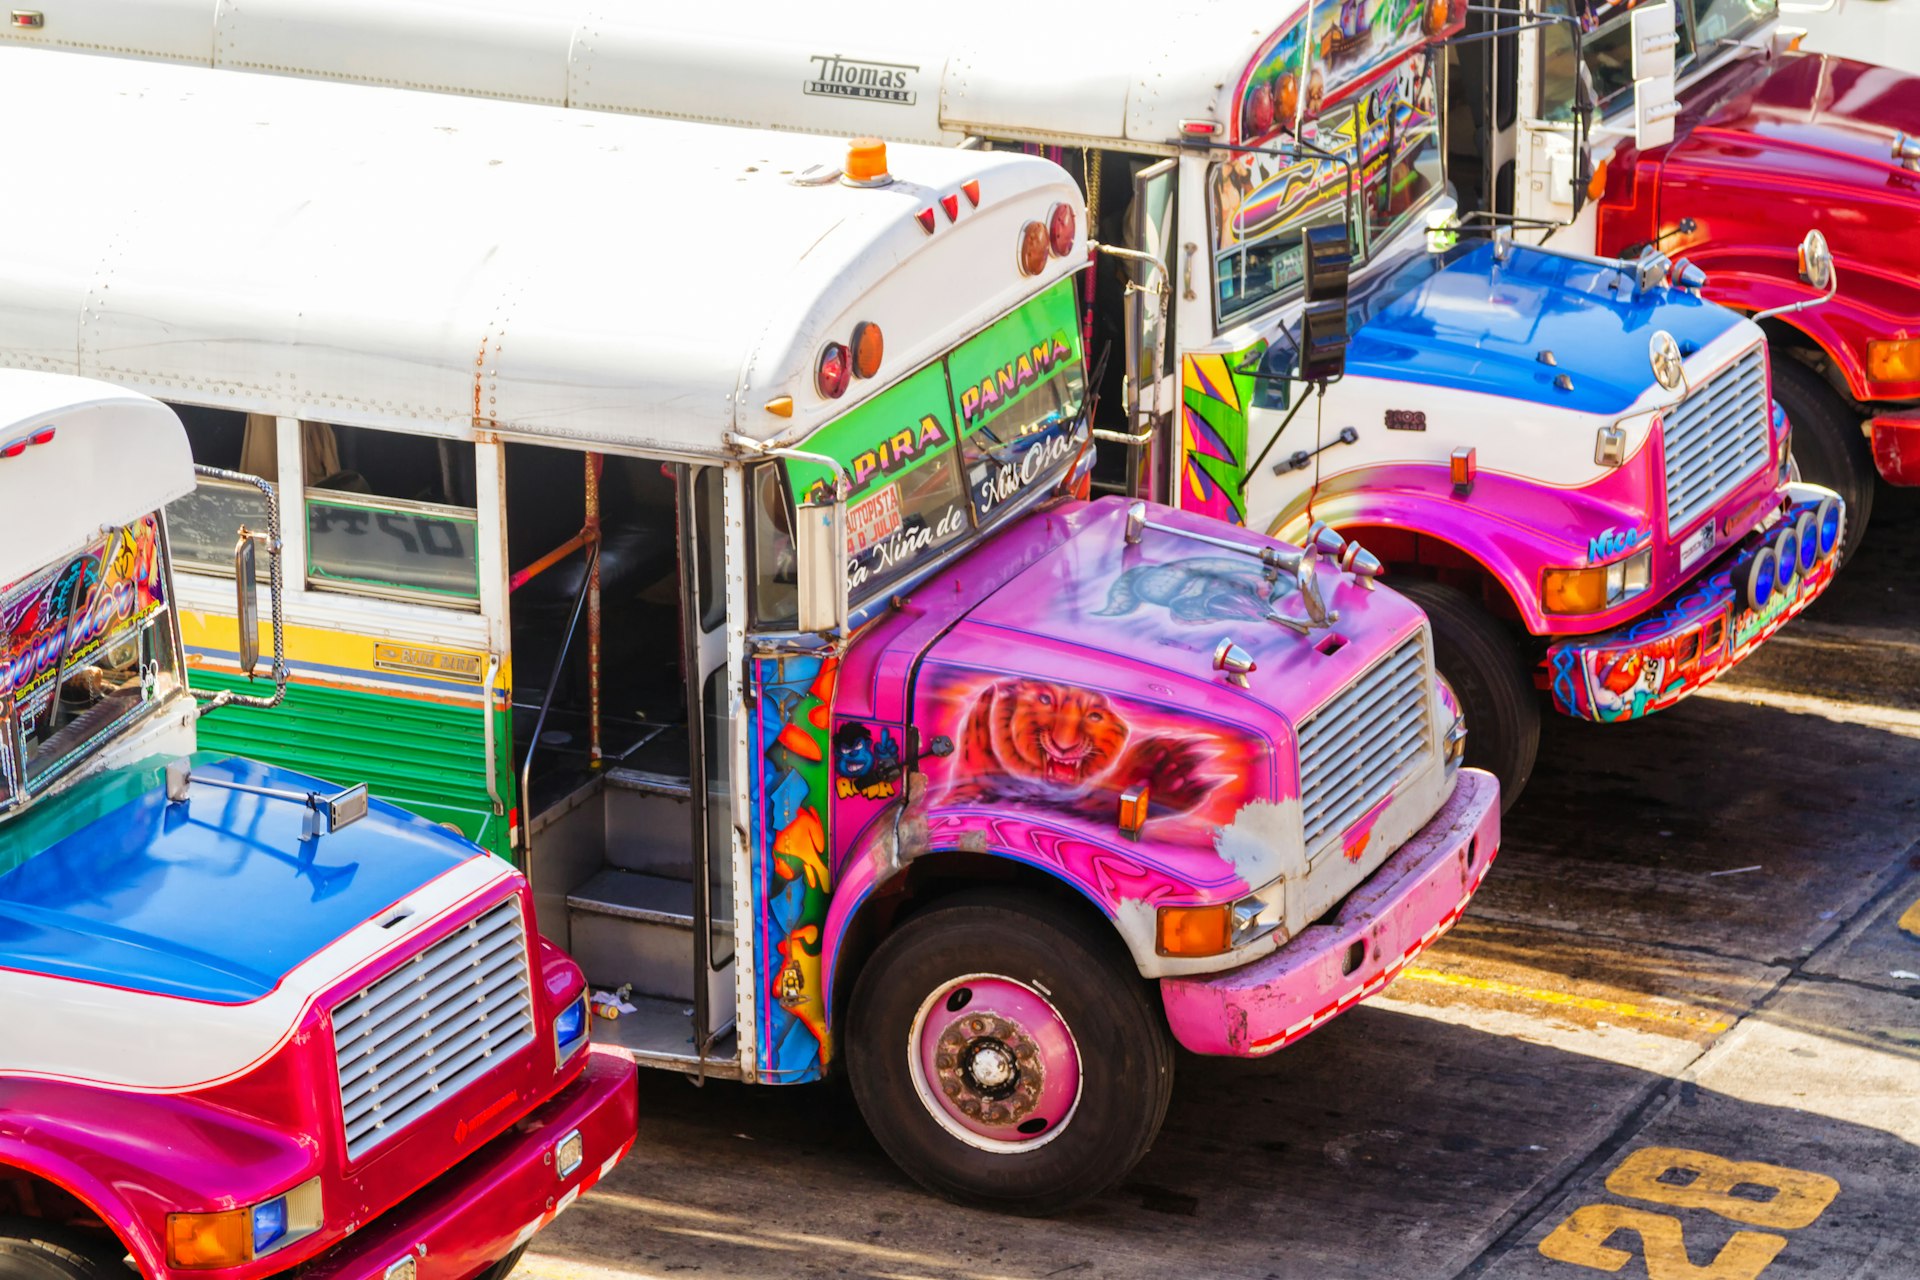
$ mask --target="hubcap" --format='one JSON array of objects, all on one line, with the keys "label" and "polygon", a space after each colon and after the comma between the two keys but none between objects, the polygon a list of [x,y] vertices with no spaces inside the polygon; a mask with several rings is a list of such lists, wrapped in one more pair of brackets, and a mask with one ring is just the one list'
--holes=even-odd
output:
[{"label": "hubcap", "polygon": [[1031,986],[999,975],[976,974],[953,980],[931,992],[917,1013],[909,1038],[910,1067],[916,1091],[934,1119],[961,1141],[985,1150],[1013,1152],[1042,1146],[1066,1127],[1076,1109],[1081,1087],[1079,1054],[1072,1033],[1052,1001]]}]

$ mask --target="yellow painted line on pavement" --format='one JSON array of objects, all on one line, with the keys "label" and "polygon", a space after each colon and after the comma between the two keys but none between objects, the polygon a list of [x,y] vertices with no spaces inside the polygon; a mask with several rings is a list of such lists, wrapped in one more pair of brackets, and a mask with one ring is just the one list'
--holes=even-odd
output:
[{"label": "yellow painted line on pavement", "polygon": [[1915,937],[1920,939],[1920,898],[1909,906],[1898,920],[1898,928]]},{"label": "yellow painted line on pavement", "polygon": [[1682,1016],[1645,1008],[1629,1003],[1576,996],[1566,993],[1529,987],[1497,980],[1448,973],[1421,967],[1410,967],[1402,971],[1401,978],[1509,996],[1539,1003],[1614,1015],[1618,1017],[1668,1023],[1713,1033],[1727,1030],[1730,1024],[1724,1021]]}]

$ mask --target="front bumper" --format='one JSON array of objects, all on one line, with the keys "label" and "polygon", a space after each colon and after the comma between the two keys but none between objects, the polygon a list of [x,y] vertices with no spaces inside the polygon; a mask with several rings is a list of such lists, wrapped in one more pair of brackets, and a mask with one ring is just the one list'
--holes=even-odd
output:
[{"label": "front bumper", "polygon": [[1448,802],[1339,906],[1331,922],[1309,926],[1269,956],[1221,974],[1161,979],[1161,991],[1170,1026],[1182,1046],[1201,1054],[1253,1057],[1278,1051],[1384,987],[1458,919],[1498,853],[1500,811],[1498,781],[1477,769],[1461,769]]},{"label": "front bumper", "polygon": [[[299,1270],[300,1280],[383,1280],[397,1263],[412,1257],[416,1280],[469,1280],[528,1240],[614,1167],[633,1145],[637,1121],[636,1066],[622,1054],[595,1049],[579,1078],[537,1111],[379,1219],[362,1228]],[[576,1129],[584,1141],[583,1159],[563,1179],[554,1162],[555,1146]]]},{"label": "front bumper", "polygon": [[1666,708],[1718,678],[1769,638],[1784,623],[1805,610],[1832,583],[1836,557],[1824,555],[1789,588],[1777,591],[1765,609],[1757,611],[1742,607],[1734,583],[1735,572],[1753,552],[1772,541],[1786,525],[1834,494],[1816,485],[1791,485],[1793,504],[1785,519],[1752,531],[1661,610],[1611,632],[1565,640],[1550,646],[1545,657],[1554,705],[1563,714],[1596,722],[1613,722],[1640,718]]},{"label": "front bumper", "polygon": [[1920,408],[1880,414],[1869,420],[1868,428],[1875,465],[1881,477],[1891,484],[1902,486],[1920,486]]}]

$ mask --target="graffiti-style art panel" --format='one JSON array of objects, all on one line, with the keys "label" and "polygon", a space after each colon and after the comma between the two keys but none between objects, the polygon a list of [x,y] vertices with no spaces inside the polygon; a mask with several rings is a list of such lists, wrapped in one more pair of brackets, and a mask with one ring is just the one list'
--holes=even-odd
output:
[{"label": "graffiti-style art panel", "polygon": [[953,351],[947,361],[963,437],[963,462],[976,517],[984,527],[1021,495],[1053,486],[1078,450],[1077,429],[1085,403],[1085,371],[1074,283],[1064,279]]},{"label": "graffiti-style art panel", "polygon": [[150,516],[108,534],[76,556],[6,588],[0,599],[0,706],[14,700],[22,715],[22,733],[31,734],[38,716],[53,705],[57,672],[81,670],[166,605],[165,584],[160,572],[158,520]]},{"label": "graffiti-style art panel", "polygon": [[951,753],[921,762],[929,777],[928,800],[934,810],[1017,810],[1045,827],[1069,832],[1078,829],[1105,845],[1115,841],[1123,796],[1145,789],[1146,807],[1139,839],[1212,850],[1214,829],[1229,822],[1248,797],[1258,746],[1243,730],[1104,689],[1039,678],[943,667],[930,673],[919,711],[928,738],[947,737]]},{"label": "graffiti-style art panel", "polygon": [[821,947],[833,881],[827,854],[830,806],[829,715],[838,662],[832,658],[758,659],[754,665],[756,704],[751,734],[755,901],[760,904],[756,926],[759,981],[758,1065],[763,1081],[793,1084],[818,1078],[831,1054],[822,983]]},{"label": "graffiti-style art panel", "polygon": [[1234,122],[1233,141],[1255,145],[1276,137],[1293,135],[1303,114],[1310,116],[1316,113],[1321,102],[1307,78],[1307,25],[1304,13],[1269,39],[1252,61],[1240,87]]},{"label": "graffiti-style art panel", "polygon": [[1186,355],[1182,359],[1181,458],[1177,503],[1180,507],[1234,523],[1245,523],[1244,467],[1248,457],[1248,409],[1258,384],[1253,374],[1268,346],[1263,340],[1242,351],[1222,354]]},{"label": "graffiti-style art panel", "polygon": [[1460,0],[1319,0],[1314,9],[1312,39],[1315,73],[1324,77],[1324,91],[1329,98],[1337,97],[1343,88],[1370,75],[1386,63],[1420,43],[1449,32],[1463,23],[1465,6]]},{"label": "graffiti-style art panel", "polygon": [[[965,488],[956,460],[957,440],[945,366],[937,363],[923,369],[827,425],[808,440],[807,450],[839,459],[851,479],[848,516],[848,575],[855,597],[904,574],[943,547],[972,532]],[[832,479],[827,468],[801,459],[786,464],[794,494],[801,501],[818,498]]]}]

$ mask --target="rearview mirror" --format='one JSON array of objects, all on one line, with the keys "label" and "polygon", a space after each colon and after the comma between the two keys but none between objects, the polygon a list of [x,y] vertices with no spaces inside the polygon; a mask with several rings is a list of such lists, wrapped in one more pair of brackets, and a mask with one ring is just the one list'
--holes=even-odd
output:
[{"label": "rearview mirror", "polygon": [[1306,303],[1302,320],[1300,381],[1326,383],[1343,375],[1348,341],[1348,291],[1352,257],[1347,230],[1344,224],[1328,224],[1305,228],[1302,233],[1303,265]]},{"label": "rearview mirror", "polygon": [[250,678],[254,675],[259,657],[258,631],[259,615],[256,575],[257,557],[255,539],[244,530],[234,549],[234,568],[237,602],[236,614],[238,630],[238,664],[243,676]]},{"label": "rearview mirror", "polygon": [[1808,232],[1799,249],[1799,273],[1803,281],[1813,288],[1826,293],[1834,284],[1835,269],[1830,247],[1821,231],[1814,229]]},{"label": "rearview mirror", "polygon": [[1675,95],[1675,52],[1678,42],[1674,8],[1670,2],[1636,8],[1630,15],[1634,88],[1636,146],[1643,150],[1667,145],[1674,140],[1674,121],[1680,112]]},{"label": "rearview mirror", "polygon": [[849,611],[847,575],[847,506],[845,500],[837,497],[829,503],[803,504],[796,507],[795,540],[798,599],[798,626],[801,631],[828,634],[843,633],[847,627]]}]

